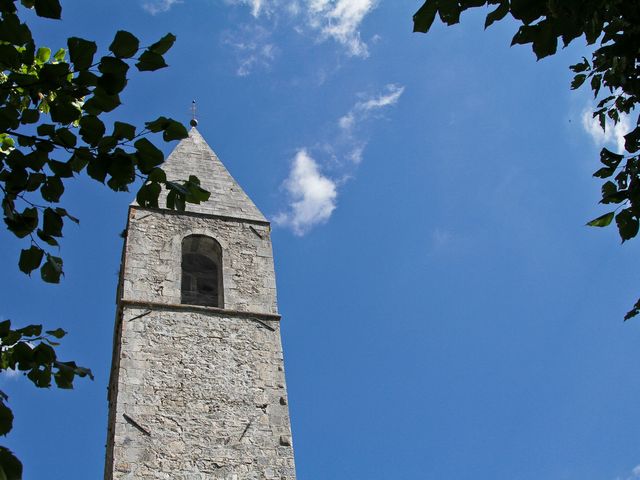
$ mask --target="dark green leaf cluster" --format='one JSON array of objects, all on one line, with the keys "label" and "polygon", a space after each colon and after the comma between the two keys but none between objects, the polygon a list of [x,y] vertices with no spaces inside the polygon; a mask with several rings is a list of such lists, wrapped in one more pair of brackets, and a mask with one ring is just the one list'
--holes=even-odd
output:
[{"label": "dark green leaf cluster", "polygon": [[[101,117],[121,105],[120,95],[127,85],[130,62],[140,71],[150,71],[165,67],[164,55],[174,43],[175,35],[168,34],[148,47],[141,49],[139,40],[131,33],[123,31],[116,32],[107,55],[97,57],[98,47],[94,42],[76,37],[68,38],[66,49],[61,49],[54,53],[47,47],[36,48],[29,27],[18,17],[19,9],[15,1],[6,0],[0,3],[0,188],[3,217],[7,228],[19,238],[28,238],[31,245],[20,253],[19,268],[28,274],[39,268],[41,277],[45,282],[58,283],[63,273],[63,260],[46,249],[59,246],[65,220],[79,221],[60,206],[67,180],[84,174],[116,191],[125,191],[139,178],[145,183],[139,195],[146,205],[157,207],[159,194],[163,185],[173,194],[168,208],[184,208],[185,202],[199,201],[204,197],[190,181],[184,183],[185,194],[167,181],[160,167],[164,159],[163,153],[144,135],[161,132],[164,142],[187,137],[186,128],[177,121],[163,117],[147,123],[141,130],[125,122],[116,121],[109,128]],[[62,11],[57,0],[25,1],[20,4],[47,18],[59,18]]]},{"label": "dark green leaf cluster", "polygon": [[[67,182],[81,175],[86,175],[116,191],[126,191],[138,180],[143,184],[137,197],[141,205],[157,207],[162,188],[168,189],[166,208],[183,210],[186,203],[206,200],[209,194],[200,187],[198,179],[194,177],[182,182],[168,182],[161,168],[165,155],[146,137],[159,133],[166,142],[186,138],[188,134],[184,126],[171,118],[161,117],[140,128],[120,120],[107,125],[103,114],[115,111],[121,104],[120,96],[127,85],[131,66],[140,72],[157,70],[167,66],[164,56],[176,41],[175,35],[169,34],[147,47],[141,47],[138,38],[127,31],[117,31],[105,54],[100,54],[96,42],[76,37],[68,38],[66,47],[53,51],[48,47],[36,45],[29,27],[20,18],[27,8],[44,18],[59,19],[63,12],[59,0],[0,0],[0,204],[5,225],[15,236],[30,242],[20,253],[18,267],[27,275],[38,269],[43,281],[57,284],[63,275],[63,260],[51,250],[58,248],[66,221],[80,222],[61,205]],[[0,324],[0,370],[12,369],[22,371],[37,387],[48,387],[54,382],[59,388],[71,388],[75,376],[91,376],[90,371],[79,367],[73,362],[61,362],[56,359],[54,339],[64,336],[63,330],[48,331],[42,336],[40,325],[12,331],[8,321]],[[0,480],[21,478],[22,463],[7,449],[0,446]],[[6,405],[6,396],[0,391],[0,435],[10,431],[13,416]]]},{"label": "dark green leaf cluster", "polygon": [[[530,44],[538,59],[555,54],[560,41],[565,47],[576,38],[584,37],[588,45],[595,45],[591,60],[586,58],[569,68],[575,73],[570,88],[576,89],[586,84],[600,100],[593,114],[604,131],[608,118],[616,125],[624,115],[632,114],[640,99],[640,2],[627,0],[427,0],[414,16],[414,32],[428,32],[437,16],[447,25],[458,23],[462,12],[473,7],[492,6],[492,11],[486,16],[485,28],[509,15],[521,25],[512,40],[512,44]],[[614,153],[606,149],[601,150],[600,160],[603,166],[593,176],[607,180],[602,187],[602,203],[619,205],[616,209],[588,222],[588,226],[601,227],[610,225],[614,219],[623,242],[637,236],[640,222],[640,118],[633,129],[625,135],[625,154]],[[626,320],[640,313],[640,300],[626,316]]]},{"label": "dark green leaf cluster", "polygon": [[[77,366],[75,362],[63,362],[58,359],[54,348],[59,345],[58,341],[66,335],[65,331],[61,329],[50,330],[43,333],[41,325],[32,325],[18,329],[12,329],[10,320],[0,321],[0,373],[9,370],[23,373],[37,388],[48,388],[54,383],[58,388],[69,389],[73,388],[74,377],[88,377],[93,379],[93,375],[89,369]],[[5,478],[20,479],[22,474],[22,464],[7,447],[0,446],[0,479]],[[0,390],[0,435],[7,435],[12,429],[14,416],[8,405],[8,396]]]}]

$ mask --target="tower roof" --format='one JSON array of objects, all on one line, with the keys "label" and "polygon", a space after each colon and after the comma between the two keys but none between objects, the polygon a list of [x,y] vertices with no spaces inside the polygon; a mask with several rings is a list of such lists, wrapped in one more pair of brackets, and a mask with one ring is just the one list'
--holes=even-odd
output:
[{"label": "tower roof", "polygon": [[[210,192],[210,199],[199,204],[186,204],[186,211],[197,213],[226,216],[250,220],[266,222],[267,220],[231,175],[214,152],[194,126],[189,133],[189,137],[182,140],[171,153],[162,166],[169,181],[187,180],[191,174],[199,178],[202,188]],[[166,203],[166,191],[162,191],[159,204],[162,208]]]}]

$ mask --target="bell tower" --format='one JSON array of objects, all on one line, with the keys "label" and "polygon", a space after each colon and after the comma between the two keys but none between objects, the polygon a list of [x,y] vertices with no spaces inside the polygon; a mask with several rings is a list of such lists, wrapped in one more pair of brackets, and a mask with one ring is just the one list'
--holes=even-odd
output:
[{"label": "bell tower", "polygon": [[185,212],[130,206],[119,282],[113,358],[108,397],[109,411],[105,480],[296,480],[286,390],[269,223],[237,183],[194,127],[169,156],[163,167],[169,180],[181,180],[195,174],[211,195],[209,200],[198,205],[187,204]]}]

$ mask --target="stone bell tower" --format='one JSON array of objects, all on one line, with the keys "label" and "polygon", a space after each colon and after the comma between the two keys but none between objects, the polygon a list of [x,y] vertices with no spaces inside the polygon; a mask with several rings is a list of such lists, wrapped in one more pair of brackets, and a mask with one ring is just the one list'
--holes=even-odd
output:
[{"label": "stone bell tower", "polygon": [[169,180],[181,180],[195,174],[212,197],[200,205],[187,204],[186,212],[144,208],[133,203],[130,208],[118,290],[113,360],[108,398],[109,410],[105,480],[210,480],[296,480],[285,381],[269,223],[243,191],[194,127],[187,138],[180,142],[163,166]]}]

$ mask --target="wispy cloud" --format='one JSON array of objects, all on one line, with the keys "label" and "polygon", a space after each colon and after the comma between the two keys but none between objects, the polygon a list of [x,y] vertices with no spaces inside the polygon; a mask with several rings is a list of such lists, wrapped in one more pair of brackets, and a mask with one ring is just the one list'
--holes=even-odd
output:
[{"label": "wispy cloud", "polygon": [[582,124],[584,129],[589,135],[597,146],[602,146],[608,144],[616,146],[618,152],[621,153],[626,149],[624,148],[625,142],[624,135],[628,133],[631,129],[631,123],[629,117],[626,115],[621,116],[620,120],[615,126],[610,119],[607,119],[605,131],[603,130],[597,118],[593,118],[592,112],[593,110],[591,106],[586,106],[582,113]]},{"label": "wispy cloud", "polygon": [[[264,8],[269,5],[268,0],[266,2],[263,0],[225,0],[225,3],[232,5],[241,5],[248,6],[251,10],[251,15],[255,18],[259,17],[264,12]],[[274,3],[273,1],[269,3]]]},{"label": "wispy cloud", "polygon": [[633,468],[629,474],[623,477],[618,476],[617,478],[616,476],[616,480],[635,480],[640,479],[640,465],[637,465],[637,466]]},{"label": "wispy cloud", "polygon": [[154,15],[165,12],[169,11],[174,4],[182,3],[182,0],[146,0],[142,5],[143,9],[152,15]]},{"label": "wispy cloud", "polygon": [[[383,93],[367,96],[362,96],[344,116],[340,117],[333,128],[335,133],[330,140],[326,139],[318,144],[313,158],[308,147],[299,149],[294,157],[288,177],[283,183],[288,202],[287,208],[276,216],[274,221],[277,225],[290,227],[296,235],[302,236],[316,226],[327,222],[336,208],[339,189],[347,180],[353,177],[353,173],[363,158],[367,143],[365,126],[367,121],[377,115],[383,109],[397,103],[404,90],[402,86],[391,84],[385,87]],[[332,170],[332,176],[322,173],[323,170]],[[324,162],[318,162],[316,158],[323,158]]]},{"label": "wispy cloud", "polygon": [[[248,8],[253,18],[249,23],[243,25],[233,34],[226,33],[225,37],[232,35],[240,45],[260,44],[255,38],[255,30],[260,29],[272,33],[275,29],[285,25],[302,35],[310,36],[319,42],[333,40],[343,47],[346,55],[365,58],[369,55],[368,45],[361,38],[361,26],[366,17],[376,6],[378,0],[225,0],[226,4]],[[243,57],[249,59],[268,59],[268,55],[259,52]],[[237,73],[247,75],[252,69],[242,68],[242,61]],[[172,2],[176,0],[154,0],[158,2]],[[372,41],[376,41],[377,35],[373,35]],[[251,65],[260,63],[256,61]],[[275,47],[270,45],[271,50]]]},{"label": "wispy cloud", "polygon": [[350,55],[355,56],[365,57],[369,54],[367,45],[361,40],[360,27],[364,19],[375,7],[377,2],[373,0],[307,0],[307,20],[310,27],[320,33],[322,39],[331,38],[344,46]]},{"label": "wispy cloud", "polygon": [[327,222],[336,207],[337,190],[335,181],[321,174],[317,163],[304,148],[295,154],[289,176],[284,183],[285,188],[290,200],[290,207],[288,212],[281,213],[274,219],[276,224],[291,227],[295,234],[301,236],[308,232],[312,227]]},{"label": "wispy cloud", "polygon": [[405,87],[395,84],[387,84],[383,93],[366,98],[356,103],[352,109],[345,115],[339,119],[339,126],[344,131],[350,131],[354,129],[357,124],[369,118],[378,111],[397,103],[404,91]]},{"label": "wispy cloud", "polygon": [[223,43],[228,46],[234,51],[238,61],[238,66],[235,73],[239,76],[246,76],[250,74],[257,68],[269,68],[278,53],[277,47],[270,40],[271,35],[270,31],[261,27],[255,27],[252,31],[251,35],[245,31],[246,25],[241,31],[233,33],[227,31],[223,37]]},{"label": "wispy cloud", "polygon": [[338,121],[338,126],[341,132],[340,142],[348,147],[349,153],[347,157],[354,164],[360,163],[367,141],[362,138],[361,128],[362,124],[378,115],[387,107],[395,105],[399,100],[405,89],[404,87],[396,84],[389,84],[384,87],[384,91],[376,95],[363,97],[343,116]]}]

